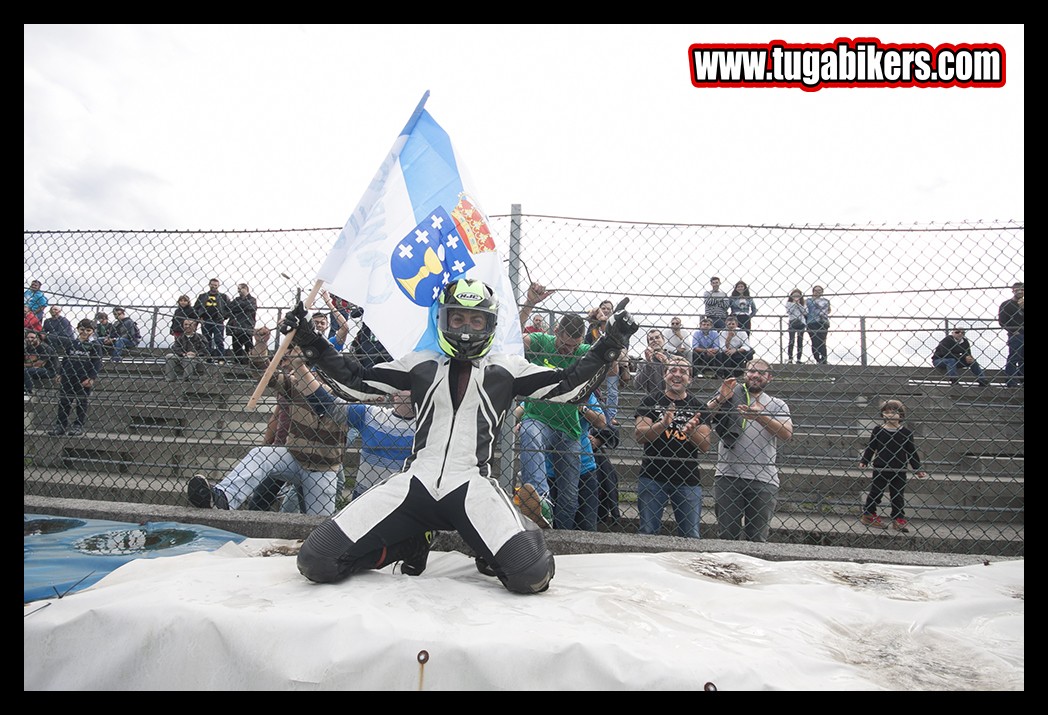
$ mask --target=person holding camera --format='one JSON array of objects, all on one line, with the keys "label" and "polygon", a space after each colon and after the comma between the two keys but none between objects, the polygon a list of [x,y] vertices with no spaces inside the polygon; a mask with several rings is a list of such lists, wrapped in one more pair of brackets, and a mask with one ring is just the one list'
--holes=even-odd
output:
[{"label": "person holding camera", "polygon": [[715,501],[719,539],[764,542],[768,540],[780,484],[777,463],[777,446],[793,437],[793,424],[788,404],[783,400],[768,394],[765,389],[772,380],[772,367],[766,360],[755,358],[747,364],[742,378],[730,377],[724,379],[716,394],[705,405],[712,415],[711,422],[719,438],[717,466],[714,479]]}]

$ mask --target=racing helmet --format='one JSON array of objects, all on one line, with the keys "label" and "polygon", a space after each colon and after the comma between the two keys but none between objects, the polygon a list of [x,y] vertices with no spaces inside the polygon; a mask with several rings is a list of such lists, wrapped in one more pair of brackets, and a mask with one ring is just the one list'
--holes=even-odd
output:
[{"label": "racing helmet", "polygon": [[[498,300],[490,286],[478,280],[460,279],[448,284],[439,295],[438,324],[438,343],[442,351],[452,358],[471,360],[479,358],[488,353],[494,341],[497,322]],[[462,317],[473,318],[463,321]]]}]

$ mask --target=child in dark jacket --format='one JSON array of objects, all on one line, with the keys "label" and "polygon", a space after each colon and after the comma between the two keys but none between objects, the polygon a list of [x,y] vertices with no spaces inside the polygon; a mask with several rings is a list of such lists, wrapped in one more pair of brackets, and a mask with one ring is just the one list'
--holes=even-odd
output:
[{"label": "child in dark jacket", "polygon": [[891,527],[904,533],[909,531],[904,509],[905,505],[904,493],[907,479],[907,466],[913,469],[918,478],[926,477],[927,473],[921,469],[921,462],[916,448],[912,429],[902,425],[905,415],[905,407],[901,401],[893,399],[883,402],[881,409],[883,423],[872,430],[869,442],[858,465],[864,469],[872,462],[873,479],[861,519],[862,524],[878,528],[888,528],[887,524],[876,513],[885,489],[889,490],[891,511]]},{"label": "child in dark jacket", "polygon": [[[91,339],[94,333],[94,322],[85,318],[77,324],[77,339],[68,347],[57,377],[60,385],[58,413],[56,422],[49,434],[55,436],[66,434],[73,436],[82,435],[88,409],[88,400],[102,366],[101,347],[97,342]],[[75,410],[74,422],[70,425],[70,417]]]}]

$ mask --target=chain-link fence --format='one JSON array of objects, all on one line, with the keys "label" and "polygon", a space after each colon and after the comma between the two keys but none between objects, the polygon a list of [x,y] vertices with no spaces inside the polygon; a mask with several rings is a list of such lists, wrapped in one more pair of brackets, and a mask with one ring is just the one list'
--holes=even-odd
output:
[{"label": "chain-link fence", "polygon": [[[545,484],[517,493],[524,510],[555,521],[555,526],[848,546],[1008,555],[1023,554],[1024,418],[1022,296],[1025,227],[1015,222],[922,226],[733,226],[642,224],[512,214],[490,219],[521,304],[534,281],[553,291],[527,317],[528,341],[570,353],[573,346],[554,329],[568,315],[581,315],[587,331],[600,335],[599,304],[630,296],[629,308],[641,326],[615,376],[601,385],[593,411],[568,407],[579,426],[549,436],[550,422],[526,408],[519,423],[507,425],[496,462],[505,489],[538,483],[537,470],[548,472]],[[278,336],[257,337],[308,290],[339,229],[220,232],[25,232],[24,273],[27,334],[41,299],[30,283],[41,281],[43,341],[26,336],[24,420],[25,494],[151,503],[285,509],[327,514],[368,484],[395,470],[411,437],[410,404],[361,404],[338,430],[309,415],[286,382],[265,393],[256,410],[245,407]],[[360,317],[333,295],[328,327],[345,349],[374,353]],[[764,360],[769,372],[743,372],[752,358]],[[898,400],[905,415],[881,411],[886,400]],[[732,377],[752,389],[729,392],[723,380]],[[81,319],[91,319],[93,332],[77,331]],[[575,467],[588,444],[596,454]]]}]

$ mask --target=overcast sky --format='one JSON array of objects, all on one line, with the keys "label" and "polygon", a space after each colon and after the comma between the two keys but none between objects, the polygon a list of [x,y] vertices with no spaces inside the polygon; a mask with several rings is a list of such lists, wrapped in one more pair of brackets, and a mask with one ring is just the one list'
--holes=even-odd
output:
[{"label": "overcast sky", "polygon": [[[451,136],[474,179],[482,207],[490,215],[505,214],[518,202],[525,213],[601,219],[680,223],[814,224],[1024,219],[1024,30],[1022,25],[291,26],[26,26],[24,30],[24,229],[259,229],[342,226],[419,99],[429,89],[428,110]],[[997,89],[696,89],[690,82],[688,50],[692,43],[830,43],[839,37],[876,37],[883,43],[1001,43],[1007,54],[1007,85]]]}]

